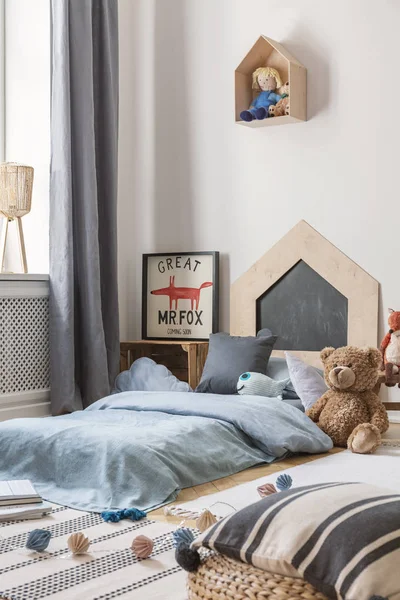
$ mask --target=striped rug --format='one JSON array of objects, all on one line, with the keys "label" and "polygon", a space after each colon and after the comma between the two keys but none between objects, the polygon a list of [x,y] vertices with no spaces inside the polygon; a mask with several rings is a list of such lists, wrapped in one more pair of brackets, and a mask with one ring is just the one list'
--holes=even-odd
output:
[{"label": "striped rug", "polygon": [[[175,562],[171,533],[177,526],[145,519],[135,522],[124,520],[118,523],[105,523],[99,514],[78,511],[56,506],[52,514],[44,519],[0,524],[0,598],[10,600],[102,600],[144,598],[151,600],[186,600],[185,586],[186,576]],[[51,531],[52,535],[47,552],[39,554],[31,552],[25,548],[28,533],[37,527]],[[153,539],[155,545],[151,559],[138,560],[129,548],[136,535],[145,535]],[[91,546],[87,555],[73,557],[68,549],[67,542],[69,534],[82,531],[91,541]]]}]

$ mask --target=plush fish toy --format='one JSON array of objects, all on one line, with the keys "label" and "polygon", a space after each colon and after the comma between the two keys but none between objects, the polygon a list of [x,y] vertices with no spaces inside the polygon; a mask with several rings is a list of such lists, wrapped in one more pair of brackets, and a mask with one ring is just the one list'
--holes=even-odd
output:
[{"label": "plush fish toy", "polygon": [[255,395],[282,399],[282,393],[285,388],[290,382],[290,378],[283,380],[275,380],[264,374],[252,372],[244,372],[239,378],[237,385],[237,392],[241,395]]}]

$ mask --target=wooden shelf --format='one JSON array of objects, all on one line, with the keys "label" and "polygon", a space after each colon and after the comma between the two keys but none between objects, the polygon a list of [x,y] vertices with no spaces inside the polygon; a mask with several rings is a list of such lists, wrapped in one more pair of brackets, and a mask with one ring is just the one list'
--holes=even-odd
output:
[{"label": "wooden shelf", "polygon": [[[306,68],[285,49],[282,45],[268,37],[262,35],[257,41],[235,71],[235,123],[254,128],[306,121]],[[277,69],[281,77],[283,83],[289,81],[289,106],[290,110],[288,115],[247,122],[240,119],[241,111],[248,109],[254,97],[252,87],[252,74],[257,68],[267,66]]]}]

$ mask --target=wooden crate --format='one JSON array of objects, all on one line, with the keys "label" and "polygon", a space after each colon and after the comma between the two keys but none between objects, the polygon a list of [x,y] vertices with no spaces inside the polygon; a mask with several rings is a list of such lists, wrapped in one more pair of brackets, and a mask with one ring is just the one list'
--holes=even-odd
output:
[{"label": "wooden crate", "polygon": [[193,389],[197,386],[200,380],[208,351],[208,342],[176,341],[169,341],[140,340],[136,341],[120,342],[120,370],[123,371],[129,369],[133,362],[139,358],[144,357],[150,358],[159,364],[166,366],[178,379],[188,382]]}]

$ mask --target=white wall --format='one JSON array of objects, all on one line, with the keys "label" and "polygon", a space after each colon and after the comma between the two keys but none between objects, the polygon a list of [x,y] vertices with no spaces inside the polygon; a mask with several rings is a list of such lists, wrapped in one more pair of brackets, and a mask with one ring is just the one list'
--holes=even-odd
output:
[{"label": "white wall", "polygon": [[[18,162],[33,166],[35,170],[31,213],[22,219],[25,237],[29,273],[48,273],[49,203],[50,122],[50,0],[5,0],[6,21],[5,51],[6,55],[5,74],[6,98],[5,96],[6,160]],[[9,229],[10,239],[5,265],[8,270],[20,271],[15,225],[11,224]]]},{"label": "white wall", "polygon": [[[388,305],[400,309],[400,281],[397,275],[399,240],[397,217],[400,129],[400,114],[394,102],[400,92],[400,82],[397,78],[398,34],[400,26],[400,4],[389,0],[301,0],[120,0],[120,78],[121,82],[120,143],[120,290],[122,339],[140,336],[141,253],[155,251],[218,250],[222,253],[222,330],[229,328],[229,285],[302,218],[307,221],[381,283],[382,306],[380,317],[382,334]],[[279,41],[308,68],[308,122],[255,130],[234,124],[233,71],[262,32]]]}]

